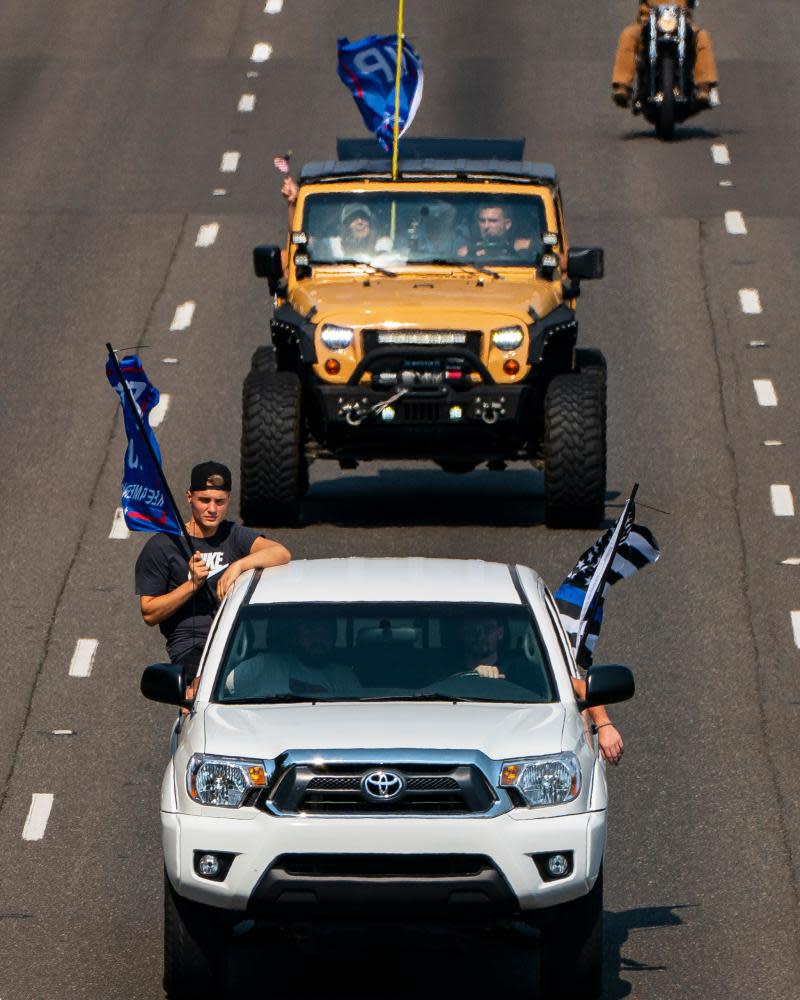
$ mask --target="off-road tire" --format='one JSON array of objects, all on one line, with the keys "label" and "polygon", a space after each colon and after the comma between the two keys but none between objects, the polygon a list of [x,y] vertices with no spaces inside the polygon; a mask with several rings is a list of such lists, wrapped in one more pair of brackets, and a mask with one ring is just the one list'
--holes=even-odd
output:
[{"label": "off-road tire", "polygon": [[658,137],[665,141],[670,141],[674,138],[675,126],[674,64],[671,58],[662,58],[660,62],[660,88],[663,99],[657,110],[656,129]]},{"label": "off-road tire", "polygon": [[300,379],[294,372],[265,372],[251,371],[244,383],[243,394],[240,482],[241,494],[240,509],[241,517],[246,524],[261,526],[292,526],[297,522],[301,498],[307,489],[308,473],[304,452]]},{"label": "off-road tire", "polygon": [[272,373],[277,371],[277,362],[275,350],[272,345],[264,345],[258,347],[251,357],[251,372],[264,373]]},{"label": "off-road tire", "polygon": [[599,376],[596,368],[555,376],[549,384],[544,403],[544,509],[546,525],[555,528],[593,528],[600,524],[604,515],[606,484],[606,394],[605,379]]},{"label": "off-road tire", "polygon": [[213,909],[183,898],[173,888],[165,871],[164,876],[164,952],[163,985],[168,1000],[217,1000],[224,995],[225,984],[226,928]]},{"label": "off-road tire", "polygon": [[568,997],[583,1000],[597,1000],[602,994],[603,964],[603,873],[602,867],[593,888],[586,896],[553,908],[545,915],[541,924],[540,957],[540,975],[543,1000],[561,1000]]}]

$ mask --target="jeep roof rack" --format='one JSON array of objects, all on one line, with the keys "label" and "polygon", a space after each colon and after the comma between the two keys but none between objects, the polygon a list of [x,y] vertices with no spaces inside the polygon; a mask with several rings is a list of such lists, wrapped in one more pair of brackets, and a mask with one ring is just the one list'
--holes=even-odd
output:
[{"label": "jeep roof rack", "polygon": [[[522,160],[525,139],[468,139],[432,137],[400,140],[398,171],[402,177],[432,176],[461,178],[467,176],[488,176],[554,185],[557,180],[555,168],[550,164]],[[380,151],[375,140],[359,139],[338,139],[337,144],[337,160],[312,162],[304,165],[300,175],[301,182],[331,180],[366,176],[391,176],[391,159]]]}]

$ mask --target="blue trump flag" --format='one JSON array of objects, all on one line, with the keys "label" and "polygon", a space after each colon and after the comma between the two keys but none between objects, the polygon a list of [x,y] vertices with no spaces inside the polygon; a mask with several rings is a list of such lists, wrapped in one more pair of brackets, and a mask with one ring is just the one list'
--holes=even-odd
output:
[{"label": "blue trump flag", "polygon": [[[159,446],[149,423],[149,415],[158,403],[161,394],[148,378],[137,355],[127,356],[118,362],[110,349],[105,374],[119,398],[123,409],[124,422],[128,443],[125,454],[121,487],[122,509],[127,527],[134,531],[157,531],[173,534],[181,534],[183,530],[162,472]],[[127,392],[121,382],[120,374],[127,386]]]},{"label": "blue trump flag", "polygon": [[[387,153],[392,152],[395,108],[395,86],[397,62],[397,35],[378,36],[372,35],[353,42],[344,37],[338,40],[338,74],[353,95],[367,128],[376,135],[378,142]],[[403,134],[411,124],[421,101],[423,86],[423,71],[420,57],[409,43],[403,40],[399,116],[399,135]]]}]

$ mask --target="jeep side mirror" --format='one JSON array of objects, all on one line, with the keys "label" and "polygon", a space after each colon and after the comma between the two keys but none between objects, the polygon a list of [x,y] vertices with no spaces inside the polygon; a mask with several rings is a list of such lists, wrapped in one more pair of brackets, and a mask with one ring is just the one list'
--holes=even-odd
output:
[{"label": "jeep side mirror", "polygon": [[599,247],[575,247],[568,250],[567,273],[569,278],[580,280],[589,280],[602,278],[604,274],[604,256],[603,249]]},{"label": "jeep side mirror", "polygon": [[141,678],[140,689],[142,694],[147,698],[154,701],[187,708],[190,703],[186,701],[183,678],[183,668],[180,664],[168,663],[156,663],[146,667]]},{"label": "jeep side mirror", "polygon": [[617,703],[627,700],[633,697],[635,690],[635,684],[632,672],[628,667],[620,665],[598,665],[589,669],[586,678],[586,696],[580,708],[588,708],[596,706]]},{"label": "jeep side mirror", "polygon": [[283,277],[283,267],[281,257],[281,248],[275,245],[263,245],[254,247],[253,254],[254,271],[257,277],[267,279],[269,290],[273,295],[277,292],[279,284]]}]

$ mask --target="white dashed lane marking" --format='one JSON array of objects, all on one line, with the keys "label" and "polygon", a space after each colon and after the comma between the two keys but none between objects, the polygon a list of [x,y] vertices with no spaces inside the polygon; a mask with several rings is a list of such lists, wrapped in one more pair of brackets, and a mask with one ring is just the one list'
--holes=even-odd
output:
[{"label": "white dashed lane marking", "polygon": [[111,539],[129,539],[130,533],[125,522],[123,512],[121,508],[117,508],[115,512],[111,530],[108,537]]},{"label": "white dashed lane marking", "polygon": [[719,182],[719,186],[726,187],[733,187],[733,182],[729,180],[720,180]]},{"label": "white dashed lane marking", "polygon": [[150,413],[149,421],[152,428],[156,428],[162,424],[169,410],[171,399],[170,395],[166,393],[161,393],[159,401]]},{"label": "white dashed lane marking", "polygon": [[764,446],[771,447],[777,447],[782,446],[783,442],[780,440],[773,439],[769,440],[764,440]]},{"label": "white dashed lane marking", "polygon": [[213,197],[218,197],[227,195],[227,189],[223,188],[215,188],[212,192]]},{"label": "white dashed lane marking", "polygon": [[782,565],[796,566],[800,566],[800,557],[789,557],[781,561]]},{"label": "white dashed lane marking", "polygon": [[91,675],[92,668],[94,659],[98,645],[98,640],[83,638],[78,640],[69,667],[69,676],[85,678]]},{"label": "white dashed lane marking", "polygon": [[719,165],[730,165],[731,161],[729,151],[727,146],[723,144],[716,144],[711,146],[712,157],[715,163]]},{"label": "white dashed lane marking", "polygon": [[746,314],[758,314],[762,313],[762,308],[759,293],[757,289],[747,288],[749,289],[740,289],[738,293],[741,309]]},{"label": "white dashed lane marking", "polygon": [[770,488],[772,509],[775,516],[784,517],[791,517],[795,515],[795,509],[793,496],[790,486],[785,484],[773,484]]},{"label": "white dashed lane marking", "polygon": [[256,96],[250,93],[246,93],[241,95],[237,108],[238,111],[245,113],[254,111],[256,100]]},{"label": "white dashed lane marking", "polygon": [[281,12],[283,8],[284,0],[267,0],[264,12],[268,14],[277,14]]},{"label": "white dashed lane marking", "polygon": [[170,332],[181,331],[189,328],[192,322],[196,304],[194,301],[187,301],[177,307],[170,327]]},{"label": "white dashed lane marking", "polygon": [[734,235],[746,235],[748,231],[746,225],[743,215],[740,211],[727,211],[725,214],[725,226],[728,233]]},{"label": "white dashed lane marking", "polygon": [[795,645],[800,649],[800,611],[791,611],[791,622]]},{"label": "white dashed lane marking", "polygon": [[34,841],[41,840],[44,836],[52,807],[54,798],[52,793],[34,793],[23,829],[22,836],[23,840]]},{"label": "white dashed lane marking", "polygon": [[223,155],[220,166],[220,172],[233,173],[238,169],[240,158],[240,152],[236,151],[226,151]]},{"label": "white dashed lane marking", "polygon": [[758,403],[763,407],[773,407],[778,405],[777,395],[771,379],[754,379],[753,384]]},{"label": "white dashed lane marking", "polygon": [[195,247],[199,247],[204,248],[212,246],[215,242],[219,231],[220,225],[216,222],[205,224],[200,226],[196,238]]},{"label": "white dashed lane marking", "polygon": [[271,56],[273,50],[271,44],[264,42],[259,42],[254,45],[251,56],[251,61],[255,63],[262,63],[267,61]]}]

